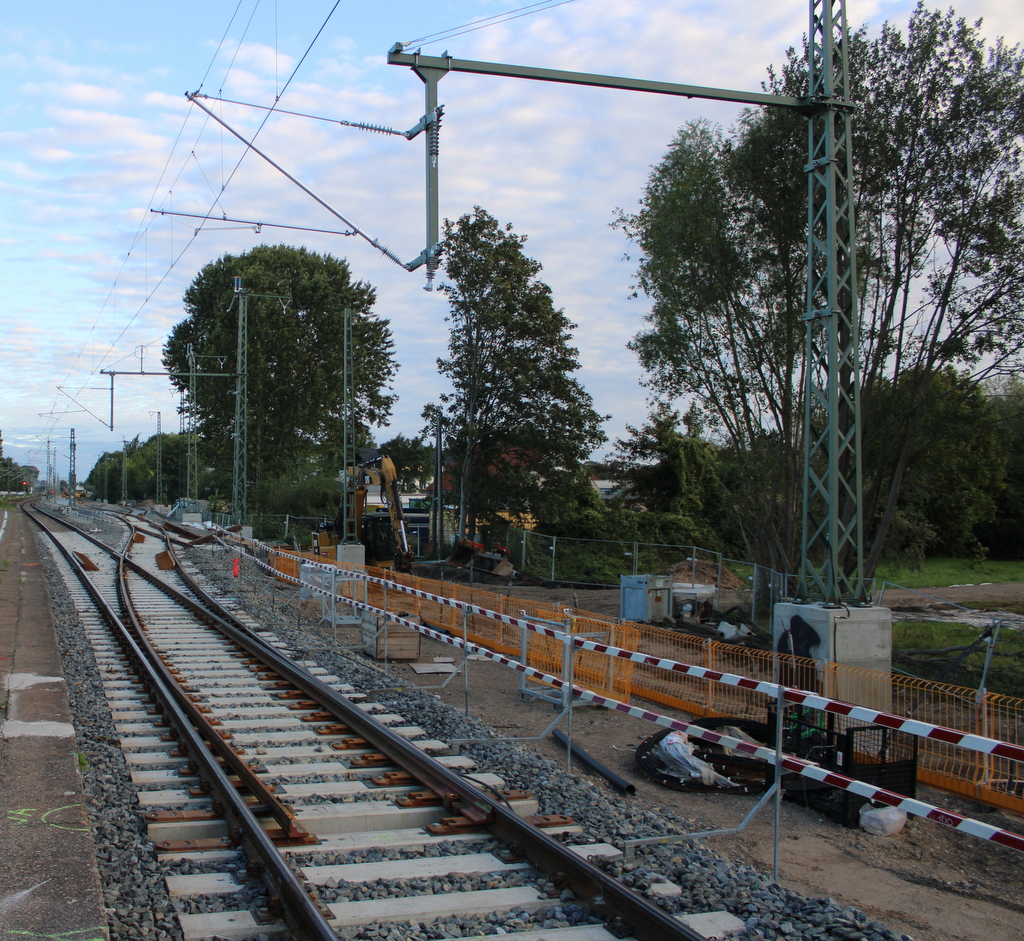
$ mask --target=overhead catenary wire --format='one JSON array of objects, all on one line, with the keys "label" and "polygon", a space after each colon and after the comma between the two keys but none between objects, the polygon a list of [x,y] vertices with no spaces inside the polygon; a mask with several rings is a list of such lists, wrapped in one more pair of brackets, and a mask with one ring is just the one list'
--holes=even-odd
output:
[{"label": "overhead catenary wire", "polygon": [[[71,365],[65,377],[64,382],[68,380],[80,361],[83,353],[97,327],[100,318],[114,295],[119,279],[141,236],[143,229],[147,227],[147,217],[143,216],[111,286],[101,306],[82,346]],[[191,117],[190,110],[184,116],[180,127],[148,200],[151,207],[171,160]],[[211,58],[203,77],[200,87],[204,84],[223,47],[228,34],[236,18],[244,0],[239,0]],[[107,353],[117,344],[114,340],[108,348]],[[143,304],[148,303],[149,293],[147,284],[147,294]],[[95,368],[86,381],[90,381],[95,372]],[[182,171],[179,171],[176,182]]]},{"label": "overhead catenary wire", "polygon": [[287,171],[266,154],[257,148],[254,144],[221,120],[210,110],[197,100],[195,96],[189,96],[189,100],[198,107],[205,111],[247,146],[247,150],[251,150],[276,169],[335,217],[354,230],[354,232],[380,251],[388,258],[402,267],[407,267],[396,255],[362,230]]},{"label": "overhead catenary wire", "polygon": [[[163,273],[154,285],[153,289],[148,291],[117,335],[111,341],[107,349],[107,355],[113,350],[132,326],[197,238],[203,226],[199,226],[193,233],[179,252],[172,259]],[[281,99],[342,1],[336,0],[275,98],[275,103]],[[224,191],[239,169],[251,146],[251,141],[255,139],[268,121],[274,109],[270,109],[253,134],[249,146],[243,152],[222,184],[220,192],[215,191],[215,197],[206,215],[214,219],[213,211],[222,198]],[[134,250],[139,243],[149,217],[147,212],[140,224],[119,269],[118,274],[107,296],[107,302],[112,297],[119,278]],[[157,190],[184,132],[191,114],[191,109],[186,115],[179,130],[149,201],[148,208],[152,208]],[[203,87],[224,44],[227,35],[242,5],[240,0],[234,12],[199,86]],[[93,379],[97,373],[106,363],[105,355],[98,364],[92,368],[89,374],[82,382],[81,389]],[[78,354],[66,378],[70,377],[71,372],[81,359],[84,351],[88,344],[87,339]],[[103,311],[108,306],[105,300],[88,335],[91,336]],[[200,137],[209,118],[203,121],[199,133]],[[54,411],[58,412],[59,394],[54,403]],[[237,49],[228,66],[229,72],[237,54]],[[175,178],[175,183],[184,171],[184,165]],[[246,27],[246,34],[252,21],[251,15]],[[195,155],[193,146],[189,156]],[[166,333],[159,340],[167,337]]]},{"label": "overhead catenary wire", "polygon": [[540,0],[525,7],[518,8],[455,27],[404,42],[402,45],[407,48],[441,41],[531,15],[573,2],[576,0]]},{"label": "overhead catenary wire", "polygon": [[380,125],[374,125],[363,122],[358,122],[295,111],[279,108],[275,106],[264,105],[216,96],[197,93],[194,97],[217,102],[237,105],[243,107],[266,111],[273,111],[278,114],[298,117],[359,129],[367,130],[390,135],[408,137],[410,133],[400,131]]},{"label": "overhead catenary wire", "polygon": [[[206,215],[212,220],[218,218],[213,211],[222,200],[225,190],[239,169],[252,144],[274,111],[285,93],[340,5],[340,0],[336,0],[283,86],[276,90],[273,106],[262,106],[268,113],[250,139],[246,148],[226,177],[221,173],[223,181],[219,193],[197,161],[195,146],[189,152],[215,196]],[[150,289],[148,282],[143,298],[107,346],[107,350],[81,382],[82,389],[107,362],[107,357],[118,345],[162,287],[203,229],[202,225],[194,229],[178,252],[171,251],[171,259],[163,272]],[[432,42],[489,27],[567,4],[576,0],[542,0],[529,5],[426,36],[411,42]],[[93,335],[103,313],[108,307],[119,280],[140,241],[146,239],[148,228],[143,220],[135,233],[128,251],[123,258],[116,278],[90,329],[89,336]],[[204,88],[226,43],[232,27],[238,20],[243,7],[243,0],[238,0],[207,67],[197,90]],[[148,203],[151,209],[158,190],[187,126],[190,116],[186,115],[170,150]],[[254,19],[261,0],[256,0],[246,21],[242,40],[237,44],[225,72],[225,76],[230,73]],[[410,268],[377,241],[357,230],[357,234],[362,236],[387,257],[403,267]],[[344,121],[336,121],[340,125],[393,134],[409,134],[385,128]],[[78,366],[88,345],[86,339],[65,379],[65,385]],[[61,397],[68,394],[62,391],[54,402],[54,411],[57,412]],[[200,126],[196,140],[205,132],[207,118]],[[174,179],[176,184],[187,165],[187,160]],[[276,22],[275,18],[275,72],[276,68]],[[347,226],[353,224],[336,213]],[[166,338],[166,333],[152,343]],[[300,115],[300,112],[282,112]],[[173,193],[173,186],[167,190]]]}]

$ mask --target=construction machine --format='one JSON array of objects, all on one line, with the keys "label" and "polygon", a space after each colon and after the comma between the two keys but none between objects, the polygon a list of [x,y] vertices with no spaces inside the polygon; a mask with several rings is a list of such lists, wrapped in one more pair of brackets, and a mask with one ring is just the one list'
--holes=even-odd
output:
[{"label": "construction machine", "polygon": [[[347,531],[347,512],[354,514],[354,531],[360,543],[365,547],[367,564],[406,573],[411,572],[413,553],[410,548],[397,471],[391,458],[374,449],[361,449],[358,453],[358,463],[347,471],[356,479],[354,506],[348,509],[343,501],[334,523],[325,522],[314,536],[314,547],[319,553],[339,544]],[[380,495],[384,510],[366,511],[368,487],[380,485]]]}]

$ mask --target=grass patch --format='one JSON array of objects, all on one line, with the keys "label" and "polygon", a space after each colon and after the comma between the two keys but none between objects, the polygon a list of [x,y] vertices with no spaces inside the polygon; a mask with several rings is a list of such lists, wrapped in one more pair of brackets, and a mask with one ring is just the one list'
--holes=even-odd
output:
[{"label": "grass patch", "polygon": [[1024,581],[1024,560],[1011,561],[989,560],[978,562],[968,559],[926,558],[916,567],[902,567],[879,565],[876,571],[876,585],[880,587],[883,579],[905,588],[912,589],[972,584],[977,585],[983,582],[1000,583]]},{"label": "grass patch", "polygon": [[[892,624],[893,667],[922,679],[937,680],[954,685],[977,689],[981,681],[988,645],[982,644],[958,665],[943,675],[957,657],[982,634],[982,629],[970,625],[916,621],[899,621]],[[989,691],[1024,699],[1024,633],[1005,626],[1000,632],[992,660],[986,685]]]}]

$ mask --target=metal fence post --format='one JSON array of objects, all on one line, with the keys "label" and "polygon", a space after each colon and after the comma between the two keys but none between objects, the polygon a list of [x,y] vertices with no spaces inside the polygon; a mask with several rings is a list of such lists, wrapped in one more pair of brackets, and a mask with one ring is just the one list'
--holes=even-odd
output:
[{"label": "metal fence post", "polygon": [[756,562],[753,566],[753,571],[751,579],[752,588],[751,601],[751,620],[756,622],[757,618],[758,579],[758,573],[759,567]]}]

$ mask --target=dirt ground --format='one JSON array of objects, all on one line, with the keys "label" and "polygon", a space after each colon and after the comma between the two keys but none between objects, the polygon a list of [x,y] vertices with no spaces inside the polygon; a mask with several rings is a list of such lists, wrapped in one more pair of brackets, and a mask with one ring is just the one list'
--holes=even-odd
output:
[{"label": "dirt ground", "polygon": [[[882,838],[835,824],[817,812],[784,801],[780,829],[780,882],[804,895],[832,897],[857,907],[917,941],[1019,941],[1024,935],[1024,860],[1018,852],[912,817],[902,833]],[[609,769],[636,786],[636,794],[620,800],[668,809],[694,822],[695,830],[735,828],[757,801],[751,796],[682,793],[651,782],[634,767],[634,749],[656,729],[644,721],[596,707],[581,707],[573,713],[572,742]],[[553,721],[565,733],[568,719],[546,702],[523,700],[518,693],[519,675],[497,664],[470,660],[467,675],[457,674],[441,689],[445,676],[416,674],[409,664],[392,663],[389,668],[401,683],[433,688],[433,693],[455,707],[466,710],[510,738],[520,738],[558,762],[566,762],[566,751],[549,734]],[[773,811],[768,805],[740,834],[709,838],[708,845],[734,859],[770,872],[773,856]],[[516,586],[512,594],[618,615],[618,591],[579,591]],[[920,786],[919,799],[978,818],[993,826],[1024,833],[1024,816],[994,810]],[[1024,599],[1024,583],[963,588],[929,590],[925,593],[953,601],[989,602],[993,605]],[[423,640],[420,661],[453,656],[452,647]],[[918,603],[920,596],[904,600],[892,592],[885,597],[886,604]]]}]

